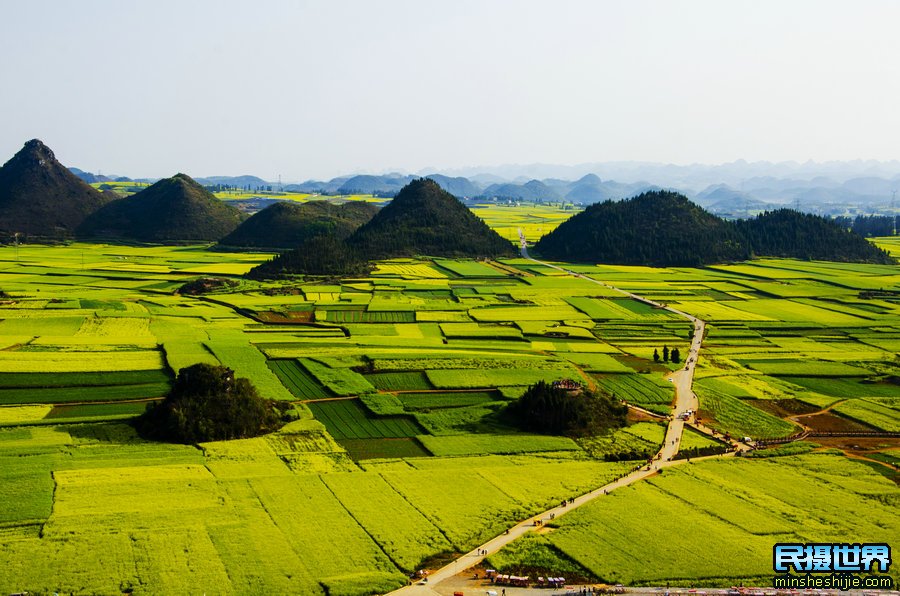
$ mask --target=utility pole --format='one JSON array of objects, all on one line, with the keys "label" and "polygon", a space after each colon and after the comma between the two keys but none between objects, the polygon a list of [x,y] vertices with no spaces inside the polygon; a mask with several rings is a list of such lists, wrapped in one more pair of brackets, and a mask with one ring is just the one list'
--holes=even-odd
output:
[{"label": "utility pole", "polygon": [[895,207],[895,201],[897,192],[897,188],[892,191],[892,197],[891,201],[890,206],[892,217],[892,235],[895,236],[897,235],[897,215]]}]

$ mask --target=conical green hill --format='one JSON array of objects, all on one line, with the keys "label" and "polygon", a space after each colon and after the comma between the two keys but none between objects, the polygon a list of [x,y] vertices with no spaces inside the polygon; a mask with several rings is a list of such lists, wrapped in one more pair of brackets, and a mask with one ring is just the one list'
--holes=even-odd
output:
[{"label": "conical green hill", "polygon": [[563,223],[535,245],[535,251],[544,258],[563,261],[634,265],[667,266],[693,266],[749,259],[750,253],[746,241],[733,224],[707,212],[680,194],[668,191],[651,191],[623,201],[608,201],[592,205]]},{"label": "conical green hill", "polygon": [[136,240],[143,242],[198,242],[217,241],[233,231],[244,220],[244,215],[237,209],[221,201],[188,176],[180,173],[160,181],[132,196],[112,202],[91,216],[79,230],[81,235],[95,237]]},{"label": "conical green hill", "polygon": [[348,238],[348,244],[358,250],[369,259],[419,255],[455,257],[492,257],[514,255],[513,245],[497,234],[455,197],[442,189],[437,183],[429,179],[417,179],[405,186],[388,205],[383,208],[365,225]]},{"label": "conical green hill", "polygon": [[88,216],[106,204],[110,199],[80,179],[57,160],[52,150],[39,140],[35,139],[27,142],[21,150],[0,168],[0,239],[17,234],[22,238],[32,240],[69,238]]}]

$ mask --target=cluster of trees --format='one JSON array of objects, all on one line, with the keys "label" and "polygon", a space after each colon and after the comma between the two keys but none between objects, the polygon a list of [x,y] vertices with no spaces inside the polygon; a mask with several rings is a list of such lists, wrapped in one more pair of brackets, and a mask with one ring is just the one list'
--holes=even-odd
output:
[{"label": "cluster of trees", "polygon": [[319,236],[303,241],[298,248],[282,253],[271,260],[261,264],[251,270],[247,275],[252,279],[269,279],[298,274],[332,276],[354,276],[367,274],[371,268],[363,253],[339,239],[332,236]]},{"label": "cluster of trees", "polygon": [[754,218],[735,222],[737,229],[748,239],[753,253],[759,256],[774,256],[804,259],[889,264],[894,262],[888,253],[872,244],[859,235],[848,230],[833,220],[816,215],[803,213],[789,209],[780,209],[762,214]]},{"label": "cluster of trees", "polygon": [[[788,209],[767,212],[753,219],[730,222],[710,214],[678,193],[666,191],[650,191],[624,201],[597,203],[566,221],[536,244],[535,251],[548,258],[568,261],[657,266],[696,266],[744,260],[756,255],[851,262],[887,263],[894,262],[887,253],[833,220]],[[887,233],[887,222],[882,220],[864,220],[857,218],[859,225],[856,231]]]},{"label": "cluster of trees", "polygon": [[896,216],[877,215],[858,215],[854,218],[843,216],[834,218],[835,222],[844,229],[849,229],[863,237],[870,237],[891,236],[896,234],[898,219]]},{"label": "cluster of trees", "polygon": [[290,406],[281,402],[276,402],[262,398],[248,379],[236,378],[230,368],[200,363],[180,370],[170,393],[162,402],[150,405],[144,415],[137,419],[136,426],[142,435],[150,438],[188,444],[210,441],[249,438],[273,431],[281,426]]},{"label": "cluster of trees", "polygon": [[182,295],[188,295],[195,296],[222,290],[229,290],[239,285],[236,281],[225,278],[215,278],[207,277],[197,279],[184,284],[176,291]]},{"label": "cluster of trees", "polygon": [[627,407],[609,395],[584,389],[580,390],[567,390],[561,386],[557,387],[542,381],[529,387],[523,396],[506,407],[505,413],[515,425],[525,430],[545,434],[576,436],[589,436],[604,433],[612,429],[624,426],[626,422]]},{"label": "cluster of trees", "polygon": [[[664,344],[662,354],[662,361],[667,362],[680,363],[681,361],[680,351],[677,347],[670,350],[667,345],[666,347]],[[661,358],[658,350],[654,349],[653,357],[655,362],[659,362]]]}]

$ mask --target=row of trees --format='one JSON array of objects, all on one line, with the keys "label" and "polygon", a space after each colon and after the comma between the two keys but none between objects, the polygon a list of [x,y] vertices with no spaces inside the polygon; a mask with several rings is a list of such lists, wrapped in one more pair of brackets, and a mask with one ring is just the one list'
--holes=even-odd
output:
[{"label": "row of trees", "polygon": [[[662,357],[662,362],[668,362],[670,361],[677,364],[681,362],[680,350],[677,347],[670,350],[667,346],[663,346]],[[653,357],[655,362],[659,363],[661,358],[658,350],[654,349]]]}]

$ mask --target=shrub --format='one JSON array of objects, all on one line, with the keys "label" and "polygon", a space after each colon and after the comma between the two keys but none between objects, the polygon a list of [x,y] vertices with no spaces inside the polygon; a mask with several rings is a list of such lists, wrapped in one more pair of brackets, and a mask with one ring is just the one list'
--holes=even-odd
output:
[{"label": "shrub", "polygon": [[522,397],[506,407],[506,413],[519,426],[526,430],[539,433],[574,436],[585,436],[601,434],[611,429],[624,426],[626,421],[627,407],[608,395],[589,391],[585,389],[573,390],[540,381],[528,388]]},{"label": "shrub", "polygon": [[163,402],[149,407],[145,414],[137,422],[139,431],[146,436],[182,443],[192,443],[253,437],[275,430],[282,425],[283,412],[289,408],[284,404],[263,399],[249,380],[234,377],[234,372],[226,367],[200,363],[181,369],[170,393]]}]

